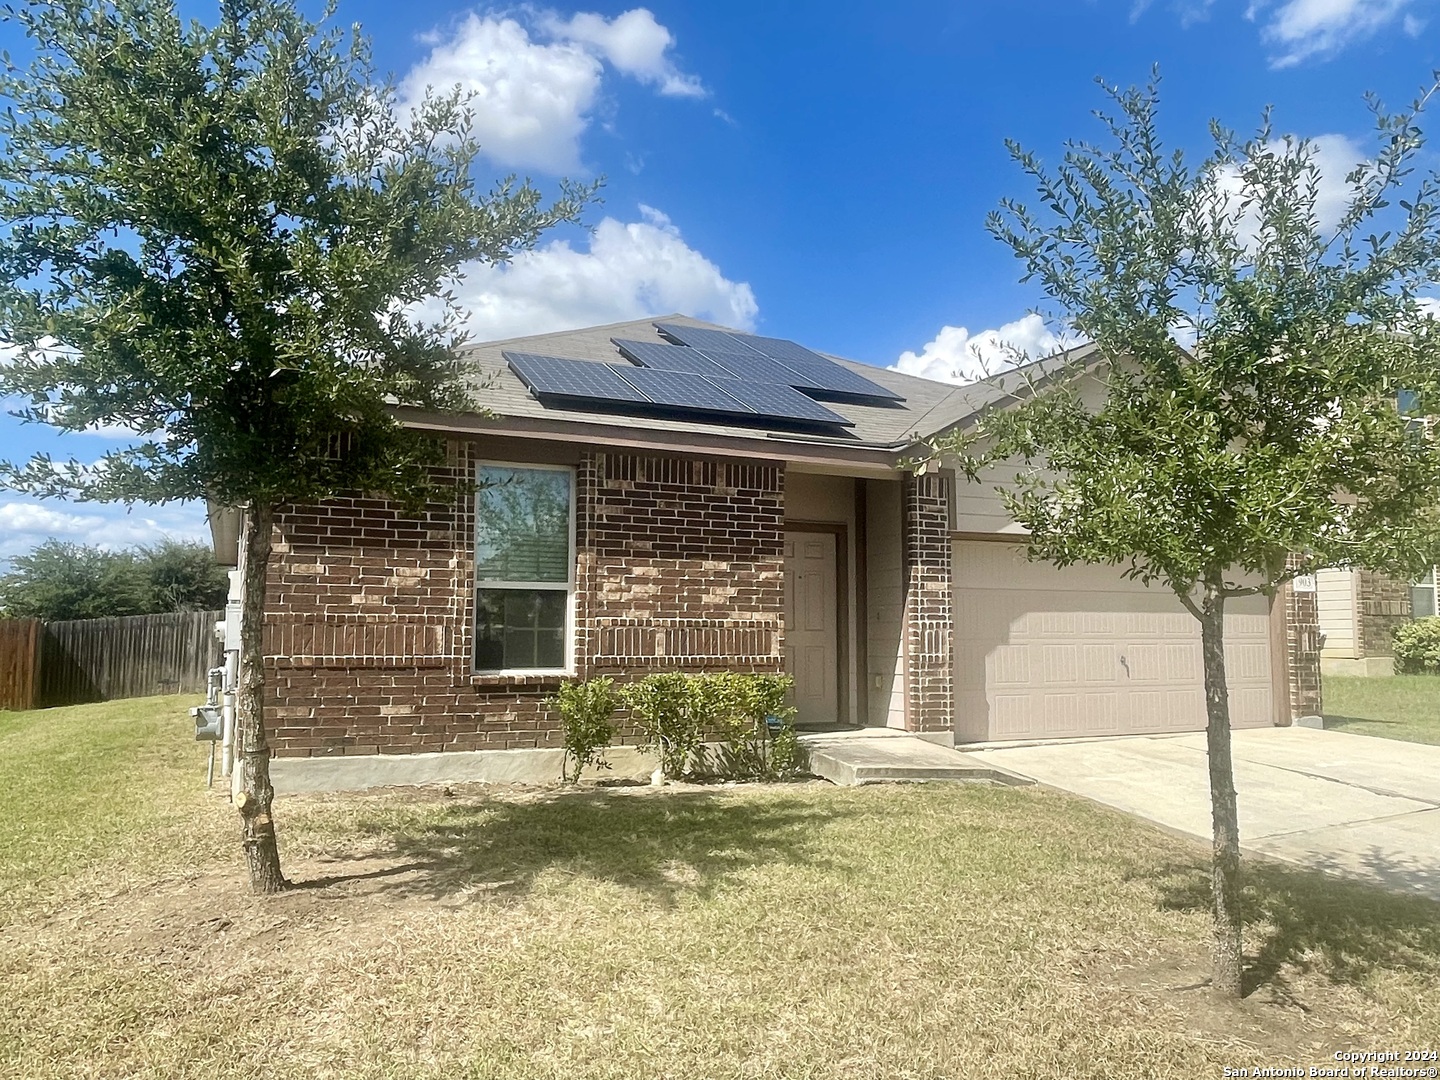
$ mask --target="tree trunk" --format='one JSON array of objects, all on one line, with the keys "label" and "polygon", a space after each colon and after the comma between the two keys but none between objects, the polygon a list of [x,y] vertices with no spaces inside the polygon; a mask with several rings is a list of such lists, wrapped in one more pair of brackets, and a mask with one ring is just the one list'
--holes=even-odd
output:
[{"label": "tree trunk", "polygon": [[274,508],[256,500],[247,512],[245,541],[241,555],[242,589],[242,621],[237,704],[237,752],[240,774],[240,790],[235,801],[241,816],[242,842],[253,892],[265,894],[280,892],[288,886],[281,869],[271,807],[274,794],[269,775],[270,754],[264,726],[263,707],[264,681],[263,656],[263,625],[267,569],[270,556]]},{"label": "tree trunk", "polygon": [[1213,826],[1214,969],[1213,988],[1219,996],[1233,1000],[1243,996],[1242,921],[1240,906],[1240,856],[1237,805],[1232,762],[1230,716],[1224,652],[1223,623],[1225,597],[1213,579],[1206,582],[1201,610],[1202,647],[1207,714],[1207,743]]}]

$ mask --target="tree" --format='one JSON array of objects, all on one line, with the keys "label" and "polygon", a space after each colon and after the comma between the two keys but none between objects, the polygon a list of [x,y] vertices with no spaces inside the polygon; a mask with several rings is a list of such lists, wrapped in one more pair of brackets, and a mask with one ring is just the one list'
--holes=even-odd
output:
[{"label": "tree", "polygon": [[224,608],[229,592],[229,572],[217,563],[212,549],[208,544],[165,539],[154,545],[143,548],[137,560],[143,569],[148,591],[148,609],[153,612],[206,611]]},{"label": "tree", "polygon": [[[448,289],[467,260],[502,261],[558,223],[575,220],[594,191],[567,185],[550,205],[531,184],[504,180],[487,193],[477,187],[468,102],[458,89],[403,108],[392,85],[375,81],[366,40],[310,23],[285,0],[222,0],[214,27],[181,20],[173,0],[30,0],[12,12],[37,52],[28,69],[8,68],[0,83],[8,107],[0,118],[0,333],[19,353],[0,373],[0,391],[29,398],[23,416],[74,431],[95,423],[125,425],[143,440],[92,465],[38,458],[8,469],[9,482],[33,493],[129,502],[203,498],[246,509],[238,724],[242,789],[237,798],[251,885],[263,893],[284,888],[274,829],[262,700],[262,609],[275,509],[344,491],[390,492],[410,502],[424,501],[437,446],[395,421],[393,405],[452,411],[471,402],[454,355],[460,314]],[[440,311],[426,321],[413,316],[418,304],[438,296]]]},{"label": "tree", "polygon": [[[1057,309],[1051,318],[1095,347],[997,377],[1016,404],[988,412],[974,429],[937,440],[934,451],[954,454],[972,481],[1001,460],[1019,464],[1017,480],[998,485],[1008,510],[1028,531],[1029,555],[1063,567],[1080,562],[1119,565],[1130,578],[1167,585],[1200,624],[1213,818],[1214,988],[1227,997],[1242,994],[1240,858],[1224,655],[1224,611],[1231,597],[1259,594],[1274,598],[1291,577],[1337,564],[1411,575],[1434,561],[1440,535],[1440,447],[1435,428],[1414,418],[1440,414],[1440,329],[1419,301],[1440,270],[1437,178],[1415,172],[1424,141],[1417,118],[1434,89],[1395,115],[1371,99],[1379,134],[1376,155],[1343,178],[1320,176],[1314,143],[1274,133],[1268,112],[1254,137],[1244,140],[1212,122],[1213,147],[1197,165],[1163,147],[1157,126],[1158,74],[1145,89],[1105,89],[1115,112],[1098,114],[1109,136],[1106,144],[1071,143],[1053,171],[1013,142],[1008,148],[1038,189],[1039,209],[1009,199],[987,220],[990,231],[1011,249]],[[1346,195],[1338,220],[1327,220],[1321,186],[1340,184]],[[1083,365],[1103,386],[1103,401],[1089,403],[1078,380]]]},{"label": "tree", "polygon": [[27,554],[14,557],[10,571],[0,578],[0,611],[9,617],[51,620],[85,619],[192,610],[213,610],[225,606],[229,588],[228,572],[217,564],[208,545],[167,539],[153,546],[131,550],[109,551],[101,548],[56,540],[46,541]]},{"label": "tree", "polygon": [[14,557],[10,571],[0,578],[0,610],[8,617],[57,621],[145,614],[151,609],[144,575],[133,552],[110,552],[94,547],[50,539],[27,554]]}]

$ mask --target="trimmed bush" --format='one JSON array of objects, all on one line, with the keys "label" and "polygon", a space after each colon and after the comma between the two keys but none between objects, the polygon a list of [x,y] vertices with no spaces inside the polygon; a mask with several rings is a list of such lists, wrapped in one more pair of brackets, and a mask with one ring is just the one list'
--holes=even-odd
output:
[{"label": "trimmed bush", "polygon": [[702,746],[703,734],[695,692],[690,677],[680,673],[670,672],[650,675],[624,688],[621,696],[633,720],[645,736],[644,748],[660,756],[662,775],[668,779],[678,779],[686,772],[696,751]]},{"label": "trimmed bush", "polygon": [[1417,619],[1399,626],[1394,633],[1394,669],[1397,674],[1440,674],[1440,617],[1432,616]]},{"label": "trimmed bush", "polygon": [[560,712],[565,752],[562,762],[562,780],[576,783],[585,767],[610,768],[604,754],[615,734],[613,715],[620,701],[611,677],[599,677],[584,682],[564,682],[549,703]]},{"label": "trimmed bush", "polygon": [[728,673],[716,673],[694,677],[694,690],[704,729],[718,736],[719,744],[715,773],[727,779],[764,779],[771,778],[769,718],[773,717],[787,723],[795,710],[786,704],[785,698],[794,681],[786,676]]},{"label": "trimmed bush", "polygon": [[[798,750],[790,720],[795,711],[784,700],[794,682],[787,676],[728,673],[693,675],[666,673],[650,675],[620,691],[635,723],[645,735],[645,747],[660,756],[662,776],[675,780],[691,771],[727,779],[748,780],[795,775]],[[772,738],[770,723],[779,719],[779,734],[789,733],[782,756],[783,771],[778,771],[773,749],[780,735]],[[713,762],[707,759],[704,743],[708,735],[719,743]]]}]

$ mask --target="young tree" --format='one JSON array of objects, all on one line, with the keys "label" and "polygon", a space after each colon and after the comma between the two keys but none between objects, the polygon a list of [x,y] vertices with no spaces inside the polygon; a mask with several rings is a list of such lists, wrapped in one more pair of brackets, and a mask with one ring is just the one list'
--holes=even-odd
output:
[{"label": "young tree", "polygon": [[[988,412],[974,429],[937,441],[934,451],[955,454],[971,480],[1001,460],[1021,463],[1017,481],[998,486],[1011,515],[1028,530],[1029,555],[1060,566],[1093,562],[1123,566],[1128,577],[1168,586],[1200,624],[1213,819],[1214,987],[1226,997],[1242,994],[1239,848],[1224,651],[1224,612],[1228,599],[1257,593],[1274,598],[1290,578],[1336,564],[1410,575],[1433,562],[1440,547],[1440,443],[1433,428],[1412,417],[1440,415],[1440,329],[1420,301],[1440,270],[1437,178],[1415,171],[1424,138],[1416,120],[1430,93],[1398,115],[1371,101],[1379,135],[1376,154],[1344,177],[1321,176],[1314,143],[1275,134],[1268,113],[1255,136],[1243,141],[1212,123],[1213,148],[1198,164],[1163,148],[1156,124],[1158,76],[1145,89],[1106,88],[1115,114],[1098,113],[1110,138],[1105,146],[1072,142],[1053,171],[1012,142],[1011,154],[1037,186],[1038,210],[1008,199],[987,223],[1058,309],[1058,322],[1096,347],[1074,352],[1104,387],[1103,401],[1086,403],[1079,379],[1082,362],[1064,357],[1000,377],[1016,404]],[[1324,192],[1344,192],[1335,211]]]},{"label": "young tree", "polygon": [[[252,887],[264,893],[284,888],[270,807],[269,754],[262,719],[264,585],[276,506],[348,490],[384,491],[422,499],[434,445],[396,424],[391,405],[454,410],[469,400],[454,359],[459,314],[447,289],[466,260],[503,260],[557,223],[575,220],[593,191],[566,186],[549,206],[529,183],[503,182],[487,194],[476,185],[467,101],[458,89],[403,108],[392,86],[375,81],[365,39],[322,28],[301,16],[288,0],[222,0],[215,26],[183,21],[173,0],[27,0],[12,13],[35,47],[34,63],[0,77],[0,335],[20,352],[0,373],[0,392],[29,397],[26,417],[75,431],[97,422],[128,426],[143,440],[91,466],[39,457],[8,472],[11,482],[34,493],[106,500],[204,499],[247,508],[239,713],[242,836]],[[416,304],[438,295],[443,311],[423,324],[409,316]]]}]

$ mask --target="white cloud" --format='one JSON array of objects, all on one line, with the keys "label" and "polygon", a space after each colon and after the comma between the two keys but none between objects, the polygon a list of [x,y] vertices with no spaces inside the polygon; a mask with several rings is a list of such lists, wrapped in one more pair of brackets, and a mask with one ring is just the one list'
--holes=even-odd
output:
[{"label": "white cloud", "polygon": [[474,132],[488,158],[503,167],[536,168],[555,174],[576,170],[579,162],[579,139],[585,130],[600,87],[603,70],[601,62],[581,45],[569,42],[537,43],[531,40],[528,30],[513,18],[469,14],[450,39],[438,43],[427,58],[409,72],[400,85],[401,101],[415,103],[430,85],[443,92],[457,84],[474,93]]},{"label": "white cloud", "polygon": [[918,353],[905,351],[889,369],[938,381],[960,384],[967,384],[1014,365],[1018,358],[1039,359],[1067,347],[1068,341],[1048,328],[1041,316],[1033,313],[995,329],[988,329],[972,335],[967,328],[947,325]]},{"label": "white cloud", "polygon": [[[1316,174],[1316,199],[1314,209],[1320,232],[1325,233],[1338,225],[1353,197],[1353,191],[1347,180],[1349,173],[1367,157],[1359,146],[1347,136],[1339,134],[1323,134],[1309,140],[1312,145],[1311,165]],[[1231,211],[1238,210],[1238,202],[1246,192],[1238,167],[1222,169],[1217,179],[1218,194],[1229,203]],[[1252,209],[1238,220],[1239,238],[1248,245],[1253,245],[1258,221]]]},{"label": "white cloud", "polygon": [[568,20],[562,20],[553,11],[540,18],[540,27],[556,40],[581,44],[595,51],[619,71],[647,84],[656,86],[663,95],[703,97],[707,92],[697,77],[681,73],[667,54],[676,41],[668,29],[658,23],[650,10],[638,8],[622,13],[610,21],[595,13],[577,13]]},{"label": "white cloud", "polygon": [[475,341],[493,340],[613,322],[676,311],[741,329],[753,328],[758,307],[750,285],[728,279],[717,266],[685,242],[678,228],[660,211],[641,205],[641,220],[626,223],[607,216],[595,229],[587,250],[577,250],[564,240],[519,255],[506,266],[473,265],[456,291],[458,301],[472,313],[467,325]]},{"label": "white cloud", "polygon": [[159,507],[138,506],[131,510],[116,504],[78,504],[56,501],[44,503],[25,499],[0,500],[0,563],[26,552],[50,538],[114,549],[155,542],[168,537],[185,540],[209,540],[203,504],[177,503]]},{"label": "white cloud", "polygon": [[[1269,17],[1261,32],[1262,39],[1272,48],[1271,65],[1276,68],[1292,67],[1312,58],[1327,58],[1356,42],[1372,36],[1404,16],[1412,0],[1285,0]],[[1269,6],[1264,0],[1255,0],[1247,12],[1247,17],[1255,19]],[[1405,32],[1414,34],[1417,21],[1412,16],[1403,19]]]},{"label": "white cloud", "polygon": [[668,55],[675,38],[647,9],[636,8],[608,20],[594,13],[579,13],[564,21],[553,12],[538,13],[530,26],[511,15],[470,13],[448,36],[426,39],[433,51],[404,77],[399,87],[402,105],[420,101],[428,85],[444,92],[458,84],[473,93],[474,133],[488,159],[505,168],[534,169],[557,175],[580,170],[580,140],[590,124],[602,87],[606,65],[672,96],[703,96],[706,92],[697,78],[680,72]]}]

